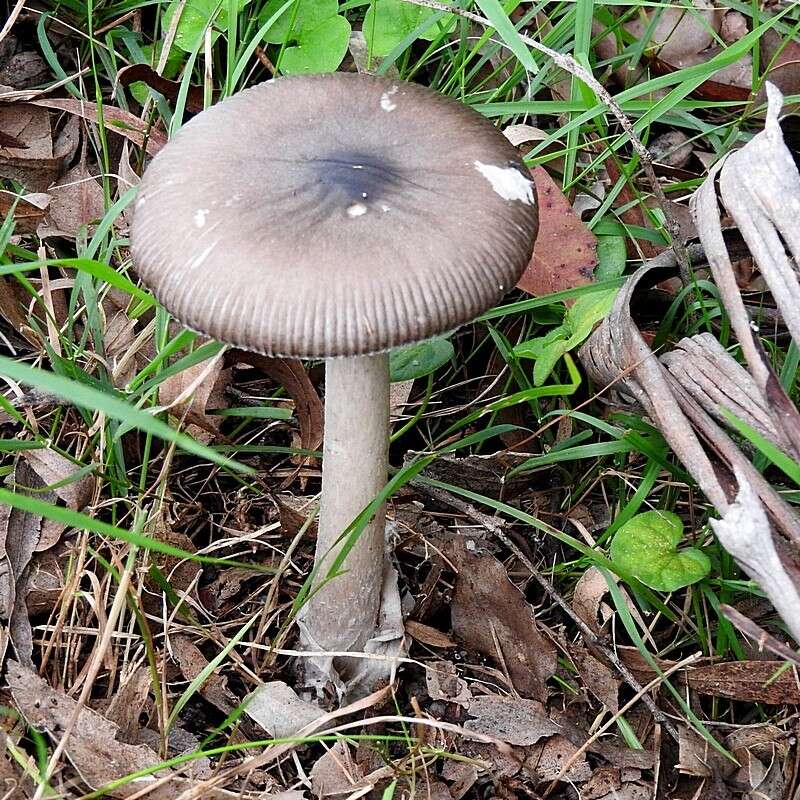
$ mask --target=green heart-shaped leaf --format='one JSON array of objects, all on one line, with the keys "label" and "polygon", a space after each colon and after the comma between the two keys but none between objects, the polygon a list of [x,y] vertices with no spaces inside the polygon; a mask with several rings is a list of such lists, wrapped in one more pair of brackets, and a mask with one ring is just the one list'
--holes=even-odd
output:
[{"label": "green heart-shaped leaf", "polygon": [[[438,12],[408,3],[401,0],[378,0],[368,8],[363,23],[362,29],[373,55],[381,57],[387,55],[423,23]],[[444,31],[450,31],[455,27],[456,19],[454,15],[446,14],[437,23],[432,25],[420,34],[420,38],[433,41]]]},{"label": "green heart-shaped leaf", "polygon": [[285,50],[280,66],[282,72],[286,74],[305,74],[331,72],[336,70],[341,63],[347,51],[351,27],[347,19],[337,14],[324,20],[312,29],[303,28],[297,38],[297,44]]},{"label": "green heart-shaped leaf", "polygon": [[610,548],[611,560],[621,568],[632,574],[649,587],[661,591],[673,591],[698,582],[708,575],[711,565],[708,557],[697,548],[676,549],[683,536],[683,522],[676,514],[666,511],[649,511],[634,516],[616,532]]},{"label": "green heart-shaped leaf", "polygon": [[[272,43],[279,44],[289,41],[296,41],[301,36],[303,31],[311,31],[324,21],[338,14],[339,8],[338,0],[295,0],[295,5],[288,8],[271,27],[265,35],[265,41]],[[276,13],[284,4],[286,0],[269,0],[259,15],[259,22],[263,24]]]},{"label": "green heart-shaped leaf", "polygon": [[450,360],[454,354],[454,349],[450,341],[442,337],[435,337],[430,339],[394,350],[390,354],[390,378],[392,382],[401,382],[418,378],[429,374]]}]

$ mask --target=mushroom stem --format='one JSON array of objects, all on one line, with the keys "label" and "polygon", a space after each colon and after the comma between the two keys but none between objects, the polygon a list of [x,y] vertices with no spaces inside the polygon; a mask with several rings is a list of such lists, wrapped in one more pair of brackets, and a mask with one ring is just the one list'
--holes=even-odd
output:
[{"label": "mushroom stem", "polygon": [[[326,363],[324,445],[321,505],[315,556],[318,583],[324,579],[345,542],[336,542],[361,511],[375,499],[387,482],[389,429],[389,354],[328,359]],[[334,578],[311,597],[301,613],[306,649],[323,649],[327,651],[358,651],[374,634],[380,606],[385,546],[385,507],[381,507],[365,527],[343,564],[344,573]]]}]

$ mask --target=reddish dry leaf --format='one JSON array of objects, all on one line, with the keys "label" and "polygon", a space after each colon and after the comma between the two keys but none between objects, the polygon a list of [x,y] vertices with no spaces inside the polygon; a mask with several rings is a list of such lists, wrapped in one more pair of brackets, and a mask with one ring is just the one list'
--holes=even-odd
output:
[{"label": "reddish dry leaf", "polygon": [[453,559],[458,569],[451,609],[451,617],[454,635],[468,648],[488,656],[502,669],[507,670],[516,691],[524,697],[545,701],[548,695],[546,681],[556,670],[556,651],[550,640],[541,633],[532,609],[520,591],[510,580],[503,565],[490,554],[467,550],[461,539],[454,539]]},{"label": "reddish dry leaf", "polygon": [[[257,354],[237,350],[230,353],[231,362],[239,361],[247,363],[260,370],[284,387],[295,404],[295,410],[300,427],[300,447],[307,450],[317,450],[322,443],[323,431],[323,404],[301,361],[297,359],[267,357]],[[295,462],[301,465],[309,463],[310,458],[300,456]]]},{"label": "reddish dry leaf", "polygon": [[64,159],[53,153],[52,133],[48,111],[19,104],[7,105],[0,104],[0,129],[25,145],[22,149],[10,147],[0,147],[0,176],[17,181],[30,192],[44,192],[62,171]]},{"label": "reddish dry leaf", "polygon": [[[51,195],[43,192],[28,194],[22,197],[6,191],[0,191],[0,217],[4,217],[14,208],[15,233],[35,233],[40,223],[44,220],[46,212],[51,201]],[[4,300],[0,297],[0,308]]]},{"label": "reddish dry leaf", "polygon": [[531,170],[537,189],[539,208],[539,230],[531,261],[516,286],[529,294],[540,296],[580,286],[591,282],[594,268],[597,263],[596,238],[581,220],[557,185],[542,166]]},{"label": "reddish dry leaf", "polygon": [[[738,101],[743,102],[749,99],[751,91],[743,86],[720,80],[707,79],[692,91],[692,96],[711,101]],[[648,62],[652,71],[657,75],[664,75],[671,74],[683,68],[683,66],[676,66],[659,58],[651,58]],[[710,51],[707,53],[690,60],[694,63],[703,63],[718,52]],[[733,71],[728,72],[717,76],[733,78],[737,73]]]},{"label": "reddish dry leaf", "polygon": [[[800,94],[800,43],[784,36],[773,28],[763,33],[759,40],[762,64],[770,67],[768,74],[769,81],[778,87],[783,94],[788,95]],[[767,100],[763,88],[756,99],[759,103]],[[790,104],[796,113],[797,104]]]}]

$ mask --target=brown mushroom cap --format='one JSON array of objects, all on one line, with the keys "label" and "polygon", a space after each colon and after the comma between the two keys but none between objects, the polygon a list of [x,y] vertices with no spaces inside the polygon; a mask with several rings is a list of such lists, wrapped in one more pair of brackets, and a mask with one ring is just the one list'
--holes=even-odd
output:
[{"label": "brown mushroom cap", "polygon": [[377,352],[451,330],[493,306],[517,281],[530,258],[538,224],[535,188],[515,149],[489,121],[465,106],[421,86],[372,76],[340,73],[282,78],[252,87],[201,113],[185,125],[151,163],[139,188],[131,236],[133,258],[139,273],[165,307],[185,325],[226,342],[261,353],[303,357],[349,356]]}]

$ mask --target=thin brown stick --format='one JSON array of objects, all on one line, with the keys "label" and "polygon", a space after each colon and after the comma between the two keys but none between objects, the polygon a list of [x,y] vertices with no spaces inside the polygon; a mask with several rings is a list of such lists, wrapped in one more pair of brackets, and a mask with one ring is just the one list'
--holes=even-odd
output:
[{"label": "thin brown stick", "polygon": [[[648,150],[636,133],[632,124],[619,105],[605,88],[583,67],[570,55],[558,52],[524,34],[518,33],[522,42],[551,59],[558,67],[580,79],[592,90],[600,101],[608,107],[630,139],[632,146],[641,159],[643,169],[658,204],[664,215],[666,225],[672,240],[671,245],[679,266],[682,280],[687,284],[690,280],[690,262],[684,245],[681,239],[680,228],[654,171],[652,159]],[[495,29],[490,20],[477,14],[453,7],[434,0],[403,0],[415,5],[460,16],[487,28]]]},{"label": "thin brown stick", "polygon": [[505,533],[502,521],[480,511],[469,503],[456,497],[445,491],[428,485],[420,480],[412,480],[411,485],[427,494],[434,499],[460,512],[477,524],[482,526],[509,548],[549,596],[577,626],[586,641],[602,653],[617,670],[626,682],[641,698],[656,721],[660,723],[677,742],[678,738],[678,731],[662,711],[658,708],[650,696],[642,692],[642,686],[619,658],[576,613],[548,579],[532,563],[522,551]]}]

